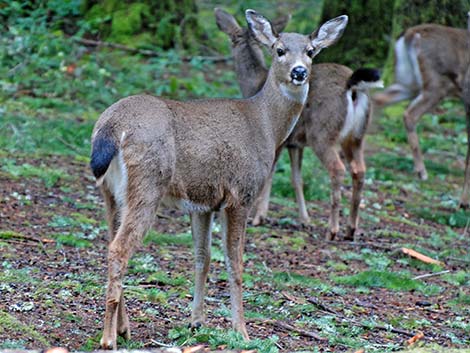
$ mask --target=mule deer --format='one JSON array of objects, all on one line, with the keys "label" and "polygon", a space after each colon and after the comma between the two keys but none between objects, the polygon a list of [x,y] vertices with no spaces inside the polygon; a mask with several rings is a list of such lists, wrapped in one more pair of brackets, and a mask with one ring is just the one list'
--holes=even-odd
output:
[{"label": "mule deer", "polygon": [[[349,164],[353,180],[353,193],[349,223],[346,238],[352,240],[358,225],[358,212],[364,180],[365,166],[363,155],[363,140],[370,114],[368,87],[381,87],[381,82],[377,71],[369,69],[360,69],[353,73],[349,68],[336,64],[317,64],[312,66],[312,74],[310,80],[310,90],[305,108],[297,125],[282,147],[287,147],[291,163],[292,181],[295,190],[301,221],[308,223],[309,219],[303,191],[303,183],[301,169],[303,149],[309,145],[329,172],[332,188],[330,221],[328,239],[333,239],[339,230],[339,212],[341,193],[340,189],[345,171],[345,167],[336,150],[336,145],[339,143]],[[215,9],[215,16],[218,27],[230,37],[236,72],[243,96],[248,97],[259,91],[267,77],[268,73],[261,50],[254,35],[248,28],[243,28],[232,15],[220,9]],[[267,214],[274,167],[257,202],[253,224],[260,224]],[[280,19],[280,25],[284,24],[285,19]]]},{"label": "mule deer", "polygon": [[[408,29],[398,39],[395,45],[395,82],[380,93],[375,94],[373,99],[377,106],[381,107],[401,101],[410,99],[411,101],[404,113],[404,122],[408,137],[408,141],[411,148],[414,162],[414,169],[421,180],[426,180],[428,176],[423,160],[416,128],[417,123],[424,113],[432,111],[445,97],[452,96],[463,97],[464,77],[470,65],[470,50],[469,46],[470,34],[468,30],[433,24],[422,24]],[[470,175],[469,164],[470,140],[468,140],[468,148],[466,161],[464,186],[460,201],[462,207],[469,207],[469,191]],[[467,138],[470,139],[470,124],[467,130]],[[466,120],[470,119],[468,112]]]},{"label": "mule deer", "polygon": [[129,259],[154,220],[155,213],[159,203],[180,208],[190,213],[195,255],[195,285],[191,326],[196,327],[204,322],[204,289],[210,262],[211,226],[214,212],[220,211],[226,264],[229,278],[233,327],[248,339],[242,303],[242,257],[248,213],[272,168],[276,150],[287,137],[297,121],[307,97],[312,59],[322,49],[331,45],[341,37],[348,20],[347,16],[341,16],[327,22],[311,35],[292,33],[277,34],[268,20],[252,10],[246,10],[246,18],[256,38],[270,49],[273,60],[266,82],[258,94],[249,99],[212,99],[181,102],[145,95],[132,96],[121,100],[106,109],[97,122],[92,135],[91,167],[104,197],[110,238],[108,258],[108,279],[102,348],[116,348],[117,334],[130,338],[129,321],[125,306],[122,283]]}]

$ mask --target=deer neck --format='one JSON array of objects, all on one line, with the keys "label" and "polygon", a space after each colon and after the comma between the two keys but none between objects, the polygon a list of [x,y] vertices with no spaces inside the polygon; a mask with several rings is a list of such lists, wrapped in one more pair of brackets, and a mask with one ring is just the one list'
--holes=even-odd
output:
[{"label": "deer neck", "polygon": [[308,95],[308,91],[309,87],[308,83],[301,86],[295,86],[288,84],[277,82],[271,71],[261,91],[255,96],[251,100],[260,112],[263,120],[262,124],[268,128],[272,134],[276,150],[286,140],[294,128],[299,118]]},{"label": "deer neck", "polygon": [[236,73],[242,93],[245,98],[250,97],[258,93],[263,86],[267,78],[268,73],[261,50],[249,43],[249,40],[245,40],[246,43],[239,44],[237,48],[233,52],[235,64],[235,69]]}]

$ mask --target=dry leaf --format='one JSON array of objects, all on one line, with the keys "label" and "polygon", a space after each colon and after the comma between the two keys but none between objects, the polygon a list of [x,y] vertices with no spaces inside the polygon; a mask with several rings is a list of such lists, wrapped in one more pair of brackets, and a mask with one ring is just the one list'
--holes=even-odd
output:
[{"label": "dry leaf", "polygon": [[406,341],[408,345],[411,345],[420,340],[424,338],[424,333],[422,332],[418,332],[416,335]]},{"label": "dry leaf", "polygon": [[196,346],[183,348],[183,353],[196,353],[204,350],[205,346],[203,345],[200,345]]}]

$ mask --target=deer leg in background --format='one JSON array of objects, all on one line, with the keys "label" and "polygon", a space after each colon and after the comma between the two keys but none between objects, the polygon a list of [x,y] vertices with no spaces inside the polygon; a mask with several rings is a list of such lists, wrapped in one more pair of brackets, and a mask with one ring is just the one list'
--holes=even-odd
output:
[{"label": "deer leg in background", "polygon": [[194,292],[193,307],[191,323],[191,327],[197,328],[203,324],[205,320],[204,307],[205,288],[210,262],[211,230],[213,218],[213,212],[206,213],[195,213],[191,214],[191,224],[194,247],[195,267],[195,283]]},{"label": "deer leg in background", "polygon": [[334,147],[335,146],[327,146],[318,144],[314,144],[312,147],[318,157],[329,173],[331,185],[330,201],[331,205],[329,221],[329,231],[326,237],[327,240],[334,240],[339,230],[339,213],[341,198],[341,186],[343,182],[345,173],[345,167]]},{"label": "deer leg in background", "polygon": [[245,339],[249,339],[244,320],[244,312],[242,300],[242,293],[243,254],[245,239],[245,233],[248,211],[240,207],[236,209],[225,209],[221,214],[221,218],[223,230],[223,243],[227,270],[229,278],[232,316],[232,323],[233,329],[241,333]]},{"label": "deer leg in background", "polygon": [[466,114],[466,119],[467,141],[467,150],[465,168],[465,172],[463,192],[462,193],[459,204],[459,208],[468,209],[470,205],[469,197],[470,185],[470,165],[469,167],[470,161],[470,104],[465,104]]},{"label": "deer leg in background", "polygon": [[252,223],[253,226],[257,226],[263,224],[268,215],[270,196],[272,187],[273,179],[275,172],[277,163],[280,157],[283,148],[282,146],[277,150],[271,171],[267,178],[263,187],[259,195],[255,201],[254,205],[255,213]]},{"label": "deer leg in background", "polygon": [[310,221],[305,201],[303,189],[303,181],[301,173],[301,169],[303,154],[303,148],[293,147],[288,147],[289,154],[291,166],[291,178],[294,188],[299,211],[300,218],[303,223],[308,224]]},{"label": "deer leg in background", "polygon": [[350,209],[349,223],[347,231],[344,239],[354,241],[359,219],[359,210],[364,182],[366,168],[363,151],[363,140],[351,138],[346,141],[342,144],[342,149],[349,164],[352,181],[352,189],[353,187]]},{"label": "deer leg in background", "polygon": [[424,91],[413,100],[404,113],[404,121],[408,137],[408,142],[412,151],[414,162],[414,169],[421,180],[426,180],[428,177],[426,169],[423,160],[419,144],[419,140],[416,129],[417,123],[423,114],[432,110],[440,101],[445,95],[434,95],[440,90],[431,90],[427,89]]}]

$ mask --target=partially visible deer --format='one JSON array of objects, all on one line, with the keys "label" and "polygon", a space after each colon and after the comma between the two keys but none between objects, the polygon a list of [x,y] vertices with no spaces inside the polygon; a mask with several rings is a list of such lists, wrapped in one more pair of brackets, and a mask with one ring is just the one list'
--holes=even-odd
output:
[{"label": "partially visible deer", "polygon": [[122,99],[105,110],[95,125],[92,138],[91,168],[104,197],[110,238],[108,258],[108,284],[106,294],[106,309],[101,347],[105,349],[116,349],[117,334],[130,338],[129,321],[125,306],[122,283],[130,257],[153,222],[155,213],[159,204],[180,208],[190,213],[195,252],[195,285],[191,326],[195,328],[204,322],[204,290],[210,262],[211,227],[214,212],[220,211],[226,264],[229,278],[233,327],[248,339],[242,302],[242,258],[248,213],[272,169],[276,150],[288,136],[297,121],[307,97],[313,57],[340,38],[347,24],[348,16],[341,16],[327,22],[311,35],[292,33],[277,34],[268,20],[252,10],[246,10],[246,18],[256,38],[271,50],[272,65],[263,88],[255,96],[248,99],[211,99],[180,102],[148,95],[138,95]]},{"label": "partially visible deer", "polygon": [[[363,156],[363,140],[370,115],[370,106],[368,92],[369,87],[383,87],[378,72],[370,69],[360,69],[353,73],[349,68],[336,64],[317,64],[312,66],[312,74],[310,80],[310,89],[306,105],[298,122],[292,133],[277,152],[284,147],[288,148],[291,165],[292,180],[302,222],[308,223],[309,219],[303,191],[303,183],[301,169],[303,149],[308,146],[312,148],[329,173],[331,180],[331,211],[327,239],[334,239],[339,230],[339,215],[341,192],[340,188],[345,174],[345,167],[336,150],[336,146],[340,144],[349,165],[353,181],[353,191],[348,229],[345,235],[346,239],[352,240],[358,225],[358,213],[366,168]],[[218,27],[230,37],[236,72],[243,96],[247,97],[256,93],[262,87],[268,73],[260,47],[253,33],[247,28],[242,27],[232,15],[220,9],[215,9],[215,16]],[[253,220],[254,225],[260,224],[267,214],[274,168],[257,202],[255,216]],[[280,25],[284,25],[284,20],[279,20]]]},{"label": "partially visible deer", "polygon": [[[408,29],[397,40],[395,46],[395,82],[380,93],[375,94],[373,99],[377,106],[381,107],[404,100],[412,100],[404,113],[404,122],[413,156],[414,162],[414,169],[421,180],[426,180],[428,176],[420,149],[416,126],[422,115],[433,110],[445,97],[452,96],[463,97],[464,79],[470,65],[470,53],[468,45],[470,36],[469,30],[448,27],[435,24],[422,24]],[[469,165],[470,143],[470,124],[467,129],[468,147],[466,161],[464,186],[459,205],[464,208],[469,206],[469,192],[470,174]]]}]

